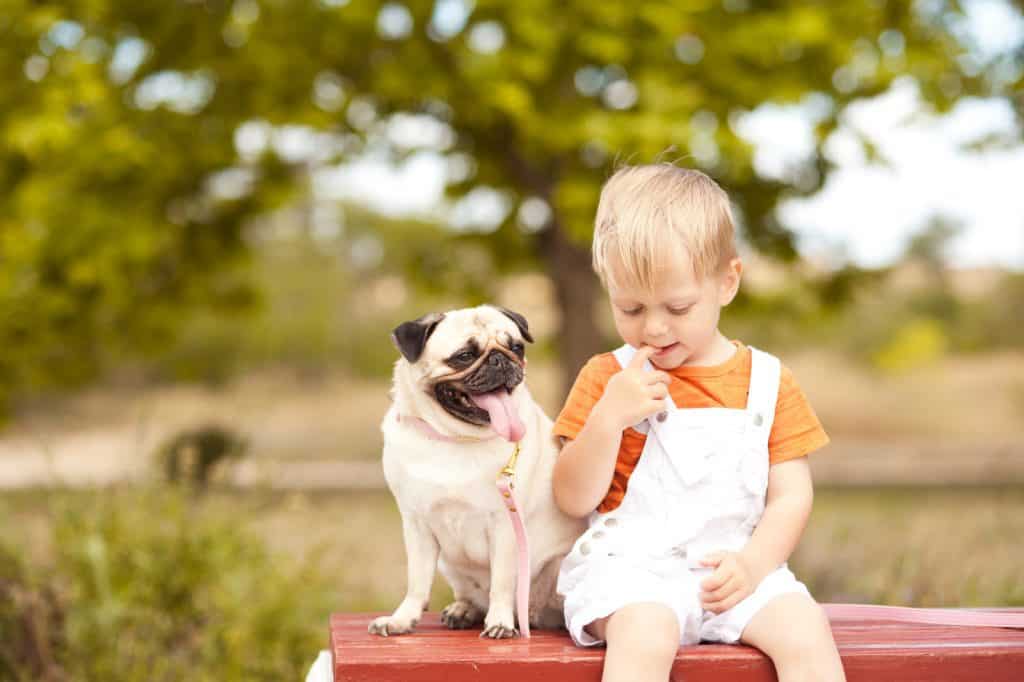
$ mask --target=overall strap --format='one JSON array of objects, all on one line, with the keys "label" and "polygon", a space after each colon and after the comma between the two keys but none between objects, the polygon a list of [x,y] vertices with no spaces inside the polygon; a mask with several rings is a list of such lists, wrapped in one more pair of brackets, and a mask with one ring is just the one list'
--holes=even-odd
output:
[{"label": "overall strap", "polygon": [[781,365],[779,358],[750,346],[751,356],[751,369],[747,408],[751,421],[756,433],[763,438],[763,442],[767,444],[775,416],[777,399],[780,385]]},{"label": "overall strap", "polygon": [[[625,344],[613,351],[613,355],[620,366],[620,369],[626,367],[632,360],[636,352],[635,348],[628,344]],[[645,368],[649,366],[648,362]]]}]

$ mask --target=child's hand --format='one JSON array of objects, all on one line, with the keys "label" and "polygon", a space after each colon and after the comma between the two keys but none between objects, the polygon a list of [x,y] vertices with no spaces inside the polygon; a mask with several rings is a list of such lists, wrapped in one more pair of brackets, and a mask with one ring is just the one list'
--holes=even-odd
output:
[{"label": "child's hand", "polygon": [[642,346],[635,354],[629,365],[611,377],[601,398],[593,410],[603,419],[615,425],[621,431],[664,409],[670,381],[670,376],[664,371],[648,371],[643,368],[646,361],[657,351],[654,347]]},{"label": "child's hand", "polygon": [[716,569],[702,581],[700,597],[702,608],[716,614],[719,614],[730,609],[753,592],[759,581],[752,569],[741,554],[733,552],[713,552],[702,559],[700,565]]}]

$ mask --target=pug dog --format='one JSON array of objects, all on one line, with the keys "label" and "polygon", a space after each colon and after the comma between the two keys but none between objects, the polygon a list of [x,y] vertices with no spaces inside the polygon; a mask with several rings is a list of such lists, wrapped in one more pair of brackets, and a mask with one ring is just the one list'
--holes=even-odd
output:
[{"label": "pug dog", "polygon": [[392,404],[383,421],[383,469],[401,514],[407,562],[407,594],[392,615],[374,619],[368,632],[385,636],[412,632],[427,606],[436,567],[452,586],[455,600],[442,610],[441,619],[452,630],[483,626],[482,637],[505,638],[518,635],[514,620],[517,562],[517,548],[513,525],[494,480],[519,442],[521,449],[516,467],[515,496],[528,533],[531,581],[529,619],[530,627],[549,628],[563,627],[562,602],[555,589],[559,565],[585,527],[583,520],[569,518],[556,508],[550,482],[558,448],[550,420],[532,398],[525,384],[525,344],[533,341],[524,317],[510,310],[486,305],[429,315],[398,325],[391,337],[401,354],[394,368]]}]

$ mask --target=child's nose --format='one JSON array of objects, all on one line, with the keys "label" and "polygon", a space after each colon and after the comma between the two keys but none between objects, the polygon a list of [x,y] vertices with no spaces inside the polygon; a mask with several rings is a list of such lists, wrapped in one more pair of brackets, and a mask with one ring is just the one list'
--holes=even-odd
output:
[{"label": "child's nose", "polygon": [[664,334],[667,330],[667,326],[662,318],[657,315],[649,315],[645,321],[645,333],[650,337],[655,338]]}]

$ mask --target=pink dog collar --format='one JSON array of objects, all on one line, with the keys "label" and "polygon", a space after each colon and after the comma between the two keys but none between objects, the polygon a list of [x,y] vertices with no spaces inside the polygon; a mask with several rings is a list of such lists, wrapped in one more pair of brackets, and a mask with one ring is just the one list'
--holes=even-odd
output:
[{"label": "pink dog collar", "polygon": [[448,436],[440,433],[425,420],[421,418],[409,416],[397,415],[396,420],[400,423],[410,424],[416,428],[426,437],[432,440],[457,443],[470,442],[484,442],[495,439],[497,434],[483,438],[479,438],[460,436]]}]

